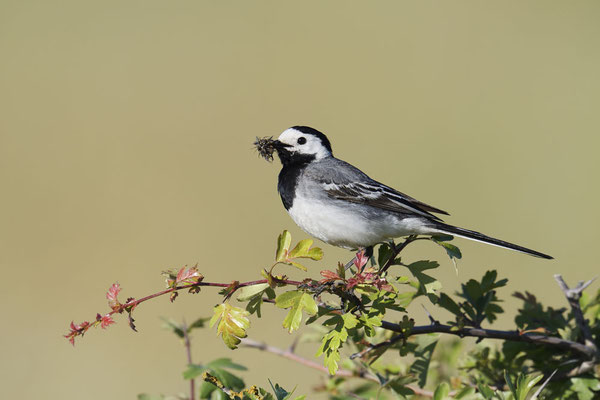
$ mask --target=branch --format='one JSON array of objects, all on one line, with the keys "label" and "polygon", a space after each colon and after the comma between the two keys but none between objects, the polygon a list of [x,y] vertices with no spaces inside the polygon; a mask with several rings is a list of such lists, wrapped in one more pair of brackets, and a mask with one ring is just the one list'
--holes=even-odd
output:
[{"label": "branch", "polygon": [[596,278],[592,279],[586,282],[580,281],[575,288],[570,289],[560,274],[556,274],[554,277],[568,301],[570,305],[577,325],[580,329],[582,336],[580,342],[590,347],[596,348],[589,326],[583,315],[579,302],[582,293]]},{"label": "branch", "polygon": [[[449,334],[461,337],[475,337],[485,339],[498,339],[519,342],[523,342],[549,346],[571,351],[579,354],[588,359],[594,360],[596,350],[583,344],[554,337],[537,334],[523,334],[517,331],[506,331],[469,327],[459,328],[455,326],[439,324],[432,325],[416,326],[411,329],[406,338],[415,335],[431,333],[442,333]],[[381,328],[400,333],[403,333],[403,326],[386,321],[382,321]]]},{"label": "branch", "polygon": [[[130,326],[134,331],[136,331],[131,314],[138,305],[145,302],[164,295],[187,289],[193,290],[202,287],[210,287],[231,288],[227,296],[231,296],[234,292],[241,288],[270,282],[266,279],[252,281],[244,282],[241,283],[236,281],[232,283],[202,282],[203,281],[171,287],[162,291],[138,299],[132,298],[128,298],[126,302],[121,304],[116,301],[116,294],[115,295],[115,304],[111,304],[112,310],[104,315],[97,314],[95,321],[91,322],[85,321],[77,325],[71,322],[69,333],[63,336],[74,346],[75,337],[82,336],[92,327],[102,326],[104,328],[115,322],[110,317],[117,313],[127,312],[129,314]],[[272,277],[272,281],[279,284],[298,286],[302,284],[302,282]],[[116,293],[120,291],[118,284],[114,284],[118,288]]]},{"label": "branch", "polygon": [[232,399],[236,398],[238,393],[237,393],[230,389],[225,387],[221,381],[215,376],[211,374],[208,372],[204,372],[202,375],[202,379],[207,382],[211,383],[219,389],[226,395],[231,399]]},{"label": "branch", "polygon": [[[329,375],[328,369],[319,363],[305,358],[298,355],[289,350],[282,349],[260,342],[248,338],[244,338],[240,341],[242,346],[268,352],[293,361],[310,368],[318,370]],[[339,377],[353,377],[365,379],[376,383],[381,384],[380,380],[376,376],[365,371],[360,371],[356,373],[352,371],[344,369],[338,369],[334,376]],[[433,398],[433,392],[421,389],[421,388],[410,385],[404,385],[412,390],[418,395],[430,398]]]},{"label": "branch", "polygon": [[560,274],[556,274],[554,277],[568,301],[577,325],[581,333],[579,340],[584,346],[592,352],[592,357],[571,370],[561,374],[557,378],[563,378],[574,377],[588,372],[594,369],[600,357],[597,347],[593,339],[590,328],[585,318],[579,302],[583,291],[596,279],[594,278],[586,282],[580,281],[575,288],[569,288]]}]

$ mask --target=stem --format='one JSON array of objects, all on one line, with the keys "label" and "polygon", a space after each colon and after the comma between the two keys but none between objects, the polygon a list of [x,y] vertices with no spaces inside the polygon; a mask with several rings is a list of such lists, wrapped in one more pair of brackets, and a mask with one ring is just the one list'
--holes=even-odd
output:
[{"label": "stem", "polygon": [[[188,332],[188,327],[185,321],[186,320],[183,320],[182,329],[183,329],[184,337],[184,345],[185,345],[188,364],[191,365],[193,364],[192,360],[191,349],[191,345]],[[190,400],[195,400],[195,380],[192,378],[190,381]]]},{"label": "stem", "polygon": [[[121,309],[129,308],[133,309],[139,304],[147,301],[176,291],[193,288],[194,287],[221,287],[225,288],[231,286],[231,283],[198,282],[198,283],[189,284],[167,289],[144,297],[136,300],[132,300],[123,304],[122,305]],[[261,280],[250,281],[237,284],[234,291],[244,287],[267,283],[269,282],[266,278]],[[278,283],[296,286],[302,284],[302,282],[289,280],[279,280],[273,279]],[[107,314],[112,315],[121,312],[120,310],[113,310]]]}]

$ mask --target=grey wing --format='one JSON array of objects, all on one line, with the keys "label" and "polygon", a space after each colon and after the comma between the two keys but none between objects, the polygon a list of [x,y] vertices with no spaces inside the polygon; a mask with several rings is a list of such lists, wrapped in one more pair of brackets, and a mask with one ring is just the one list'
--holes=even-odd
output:
[{"label": "grey wing", "polygon": [[[319,178],[320,184],[329,197],[354,203],[362,204],[402,214],[416,214],[431,219],[442,221],[434,213],[449,215],[447,212],[417,200],[390,187],[373,180],[361,171],[351,165],[336,159],[338,165],[331,165],[320,171]],[[325,169],[330,171],[327,173],[322,173]],[[328,168],[333,166],[333,170]]]}]

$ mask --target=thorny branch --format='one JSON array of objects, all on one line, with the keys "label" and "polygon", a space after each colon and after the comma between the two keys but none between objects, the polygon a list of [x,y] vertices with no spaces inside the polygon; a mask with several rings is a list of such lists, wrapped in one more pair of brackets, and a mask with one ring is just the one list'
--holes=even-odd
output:
[{"label": "thorny branch", "polygon": [[596,278],[589,280],[586,282],[580,281],[575,288],[570,289],[560,274],[557,274],[553,276],[570,304],[577,325],[581,331],[581,335],[580,342],[590,347],[596,348],[590,329],[585,319],[579,303],[582,293]]},{"label": "thorny branch", "polygon": [[[594,354],[594,350],[580,343],[570,341],[555,337],[537,334],[527,333],[522,333],[518,331],[507,331],[468,327],[460,328],[451,325],[437,324],[418,326],[413,327],[408,334],[403,333],[404,328],[400,325],[383,320],[381,328],[400,333],[408,337],[419,334],[436,333],[442,333],[449,334],[461,337],[475,337],[485,339],[496,339],[545,345],[556,347],[565,350],[572,351],[587,358],[593,358]],[[399,337],[396,341],[401,339]]]},{"label": "thorny branch", "polygon": [[547,378],[557,380],[577,376],[592,370],[600,358],[598,349],[592,338],[592,334],[579,304],[582,293],[595,279],[584,282],[579,282],[575,288],[570,289],[561,276],[557,274],[555,278],[570,304],[576,322],[581,331],[582,336],[579,342],[570,341],[556,337],[532,333],[524,333],[517,331],[506,331],[469,327],[459,328],[455,326],[441,324],[430,318],[433,324],[413,327],[408,333],[402,326],[383,320],[381,328],[400,333],[385,341],[369,346],[361,351],[350,356],[351,359],[362,357],[374,350],[390,346],[413,335],[432,333],[443,333],[463,337],[476,337],[482,339],[495,339],[519,342],[523,342],[554,347],[573,352],[584,359],[578,366],[569,371]]},{"label": "thorny branch", "polygon": [[579,302],[583,291],[596,279],[594,278],[586,282],[580,281],[575,288],[569,288],[560,274],[556,274],[554,277],[569,303],[577,325],[580,330],[581,334],[579,341],[591,354],[588,358],[576,367],[566,373],[560,374],[557,378],[573,377],[591,371],[598,362],[600,358],[600,354],[591,334],[590,328],[585,318]]}]

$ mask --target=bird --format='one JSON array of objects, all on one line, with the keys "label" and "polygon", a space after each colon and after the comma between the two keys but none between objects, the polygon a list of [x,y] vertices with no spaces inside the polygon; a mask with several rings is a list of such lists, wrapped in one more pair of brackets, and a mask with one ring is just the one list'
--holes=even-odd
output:
[{"label": "bird", "polygon": [[436,214],[449,215],[447,212],[420,201],[373,179],[353,165],[333,156],[331,142],[322,132],[307,126],[294,126],[283,131],[277,139],[268,138],[258,139],[255,143],[261,155],[269,161],[273,160],[273,152],[277,153],[282,165],[278,178],[278,191],[285,208],[295,223],[308,234],[330,245],[352,250],[371,249],[374,245],[401,237],[415,235],[451,235],[508,249],[546,259],[553,259],[549,255],[474,231],[447,224]]}]

